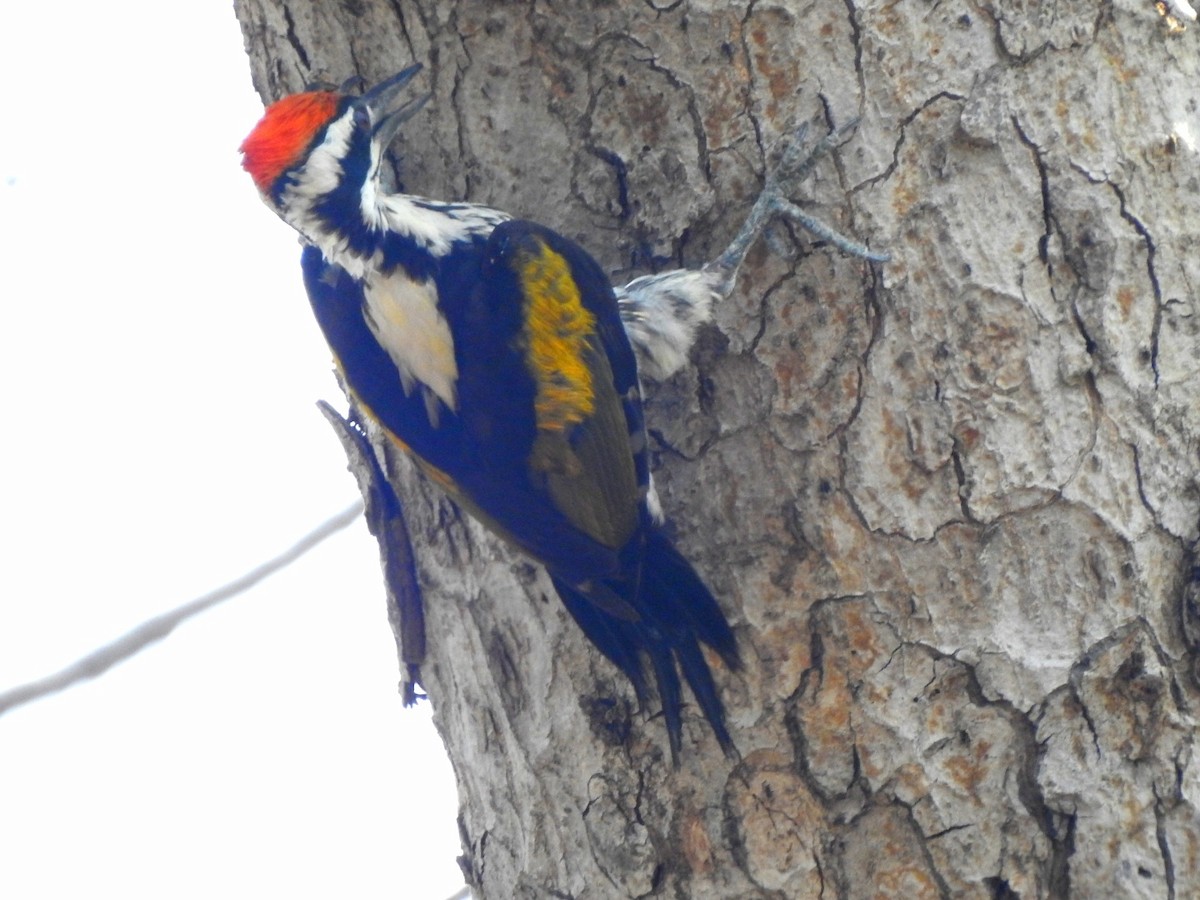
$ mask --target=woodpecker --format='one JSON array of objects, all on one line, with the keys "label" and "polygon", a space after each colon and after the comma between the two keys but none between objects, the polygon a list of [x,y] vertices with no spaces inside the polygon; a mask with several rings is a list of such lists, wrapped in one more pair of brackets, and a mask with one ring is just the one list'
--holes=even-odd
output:
[{"label": "woodpecker", "polygon": [[709,646],[731,671],[741,666],[734,634],[711,591],[665,535],[650,475],[638,364],[631,339],[639,345],[647,372],[662,378],[682,365],[696,329],[708,316],[712,301],[727,293],[745,250],[762,223],[745,232],[719,261],[702,270],[648,275],[615,292],[601,267],[579,245],[545,227],[484,206],[385,192],[379,175],[385,152],[403,125],[425,105],[429,95],[406,99],[406,88],[422,66],[415,64],[357,97],[338,90],[312,90],[272,103],[242,145],[243,163],[267,205],[303,236],[302,271],[309,298],[352,403],[457,504],[545,567],[566,609],[594,645],[630,680],[640,701],[648,698],[646,662],[654,676],[674,760],[681,748],[682,675],[725,753],[735,753],[720,698],[701,645]]}]

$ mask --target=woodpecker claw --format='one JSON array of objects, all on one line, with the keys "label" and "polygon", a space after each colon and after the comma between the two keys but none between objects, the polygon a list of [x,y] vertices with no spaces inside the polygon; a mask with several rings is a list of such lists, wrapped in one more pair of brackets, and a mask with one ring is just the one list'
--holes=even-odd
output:
[{"label": "woodpecker claw", "polygon": [[819,238],[827,241],[849,255],[880,263],[890,260],[890,254],[874,252],[806,213],[787,198],[793,189],[808,177],[817,162],[857,126],[861,119],[855,118],[842,126],[834,129],[809,149],[805,144],[808,126],[805,122],[790,136],[784,138],[779,160],[767,173],[763,189],[738,233],[723,253],[704,267],[704,272],[716,275],[720,280],[718,292],[725,296],[732,290],[738,270],[750,247],[776,215],[789,219]]},{"label": "woodpecker claw", "polygon": [[[851,255],[880,263],[889,260],[889,254],[872,252],[814,218],[786,198],[808,176],[817,161],[847,135],[859,123],[857,118],[827,134],[809,150],[804,143],[808,125],[802,125],[780,143],[778,162],[769,169],[763,189],[742,226],[725,251],[699,270],[675,270],[644,276],[615,289],[625,329],[638,355],[640,372],[660,382],[685,365],[699,326],[711,319],[713,305],[731,294],[739,269],[749,249],[776,215],[790,219],[811,233]],[[772,240],[774,233],[766,234],[774,252],[784,252]]]}]

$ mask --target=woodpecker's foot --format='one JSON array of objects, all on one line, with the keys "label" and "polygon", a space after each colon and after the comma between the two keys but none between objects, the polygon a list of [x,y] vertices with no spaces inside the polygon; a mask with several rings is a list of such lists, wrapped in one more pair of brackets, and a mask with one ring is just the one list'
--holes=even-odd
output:
[{"label": "woodpecker's foot", "polygon": [[857,118],[832,131],[810,148],[806,148],[807,123],[803,124],[790,136],[784,138],[779,161],[768,173],[763,189],[738,233],[724,252],[702,270],[721,279],[717,291],[725,297],[732,291],[738,270],[750,247],[774,217],[779,216],[789,219],[819,238],[827,241],[846,253],[873,262],[887,262],[891,254],[874,252],[806,213],[787,197],[808,177],[816,163],[856,127],[859,122]]},{"label": "woodpecker's foot", "polygon": [[637,278],[624,287],[615,287],[621,318],[638,358],[640,372],[658,381],[671,376],[685,364],[699,326],[711,319],[713,306],[732,292],[739,268],[748,250],[774,217],[783,216],[847,253],[874,262],[886,262],[890,254],[871,251],[804,212],[787,198],[811,172],[817,162],[857,126],[857,119],[831,132],[810,148],[805,147],[806,124],[783,142],[778,163],[769,171],[763,189],[737,235],[722,254],[699,270],[675,270]]}]

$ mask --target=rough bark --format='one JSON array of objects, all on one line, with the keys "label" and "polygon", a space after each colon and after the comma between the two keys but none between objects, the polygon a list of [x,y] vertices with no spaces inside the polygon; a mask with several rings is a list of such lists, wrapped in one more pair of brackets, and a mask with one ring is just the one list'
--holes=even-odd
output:
[{"label": "rough bark", "polygon": [[648,391],[657,481],[677,537],[733,618],[747,665],[742,674],[717,671],[742,759],[730,763],[690,709],[682,770],[671,769],[662,722],[634,709],[631,690],[569,623],[543,573],[466,520],[399,461],[394,469],[416,538],[430,633],[426,683],[459,780],[465,869],[479,897],[1200,897],[1200,775],[1192,754],[1197,693],[1179,610],[1197,534],[1200,334],[1197,306],[1197,29],[1178,33],[1149,1],[953,4],[854,2],[489,3],[482,0],[237,0],[257,87],[268,100],[315,80],[378,79],[414,59],[426,62],[434,101],[398,142],[407,189],[440,198],[469,198],[537,219],[584,243],[619,281],[655,268],[703,263],[731,236],[760,185],[772,141],[802,118],[827,126],[863,116],[857,136],[819,166],[803,198],[813,211],[895,257],[881,272],[780,229],[776,248],[758,246],[684,373]]}]

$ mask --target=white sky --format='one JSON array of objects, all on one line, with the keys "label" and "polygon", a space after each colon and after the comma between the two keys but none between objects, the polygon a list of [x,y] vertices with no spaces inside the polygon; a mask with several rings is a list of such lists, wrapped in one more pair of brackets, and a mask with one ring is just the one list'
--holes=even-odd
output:
[{"label": "white sky", "polygon": [[[5,94],[0,156],[0,245],[5,268],[0,376],[6,385],[0,493],[4,511],[0,589],[0,690],[46,674],[150,617],[224,583],[270,557],[355,498],[339,444],[313,404],[319,397],[341,402],[301,285],[296,239],[258,200],[235,149],[261,113],[231,7],[223,4],[113,0],[107,3],[9,4],[0,22],[0,80]],[[359,522],[268,582],[185,626],[160,644],[96,681],[0,716],[0,898],[36,898],[449,897],[461,883],[452,777],[427,709],[400,708],[394,645],[387,625],[376,548]]]}]

